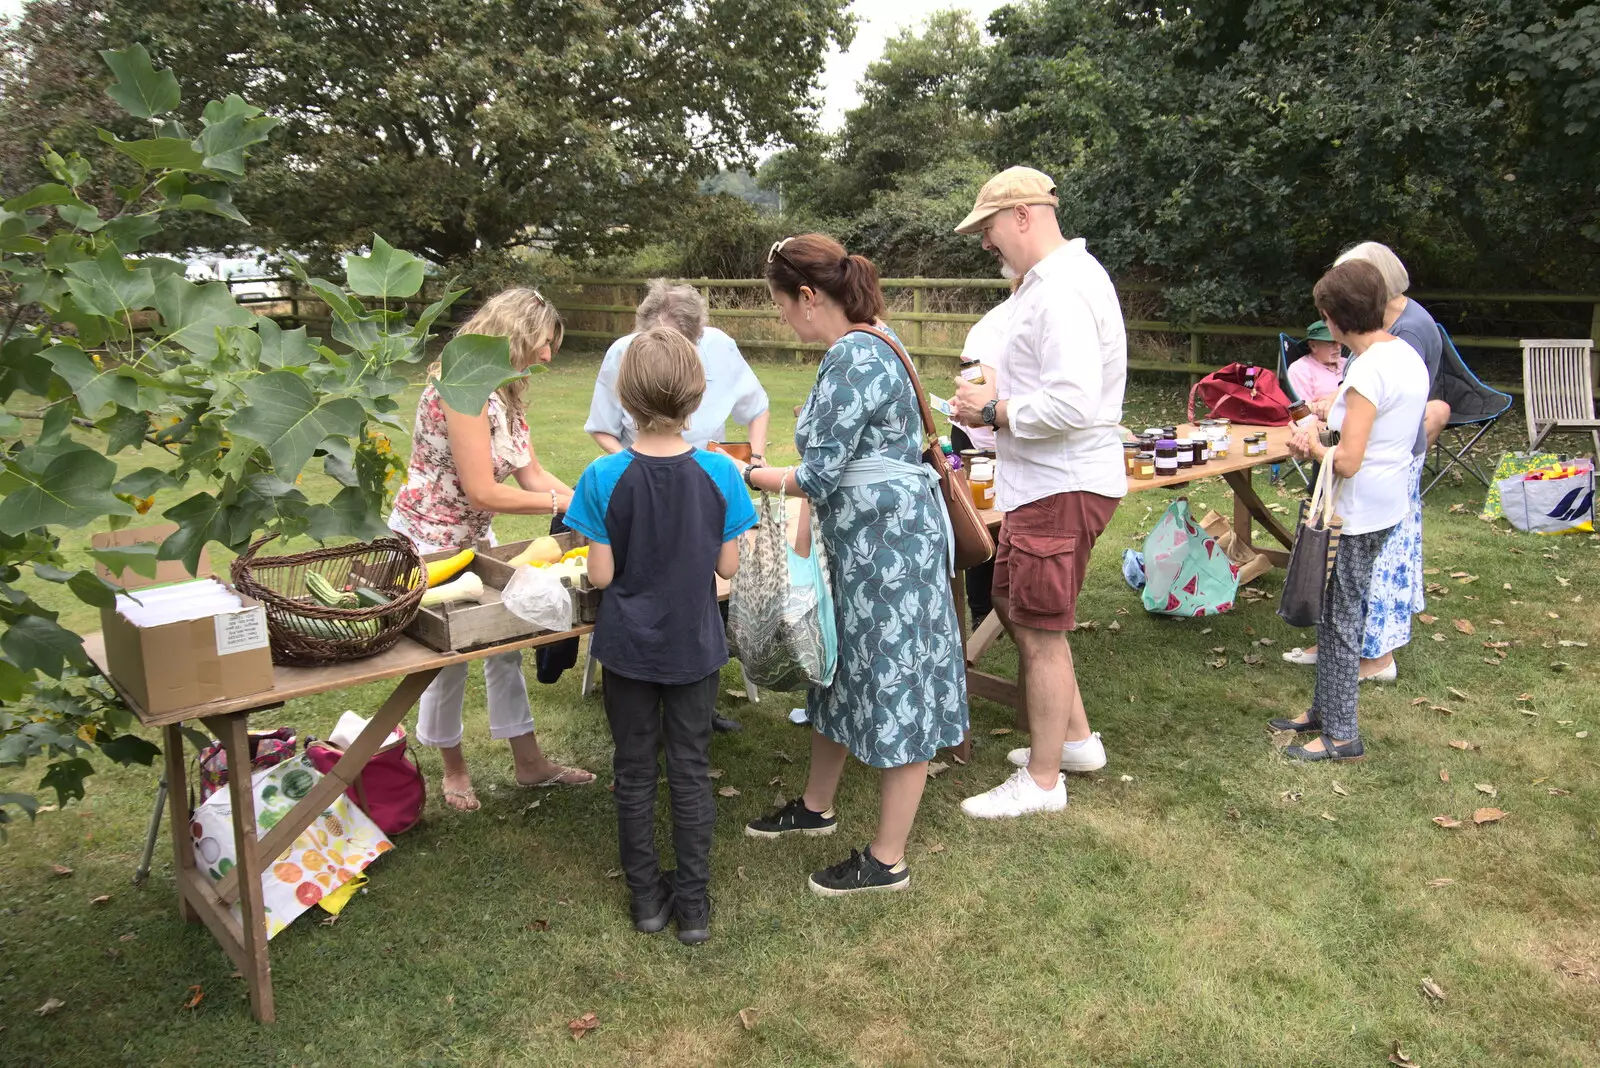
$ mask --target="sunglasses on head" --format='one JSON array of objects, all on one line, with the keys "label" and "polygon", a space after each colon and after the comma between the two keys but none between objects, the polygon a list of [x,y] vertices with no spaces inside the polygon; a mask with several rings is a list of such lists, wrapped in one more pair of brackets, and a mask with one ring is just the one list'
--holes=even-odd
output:
[{"label": "sunglasses on head", "polygon": [[771,247],[766,261],[769,266],[776,259],[781,260],[801,278],[804,283],[815,291],[817,288],[805,271],[782,252],[784,246],[796,238],[788,237],[775,242]]}]

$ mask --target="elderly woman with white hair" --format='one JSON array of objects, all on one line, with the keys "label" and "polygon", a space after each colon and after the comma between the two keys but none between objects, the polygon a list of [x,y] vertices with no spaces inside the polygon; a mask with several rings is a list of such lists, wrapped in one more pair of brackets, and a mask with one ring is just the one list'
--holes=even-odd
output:
[{"label": "elderly woman with white hair", "polygon": [[636,310],[635,332],[616,340],[607,351],[599,372],[585,429],[608,454],[628,448],[637,433],[631,417],[622,408],[616,388],[623,355],[636,334],[662,325],[676,330],[695,344],[706,372],[706,392],[683,437],[696,448],[727,441],[729,421],[748,428],[752,464],[764,465],[769,417],[768,397],[731,336],[709,325],[706,301],[695,288],[655,279]]},{"label": "elderly woman with white hair", "polygon": [[[1412,616],[1425,608],[1423,575],[1421,478],[1427,453],[1448,420],[1451,408],[1441,398],[1443,341],[1436,321],[1420,304],[1405,295],[1411,281],[1403,263],[1388,246],[1370,240],[1353,246],[1338,257],[1335,266],[1356,260],[1373,264],[1382,278],[1388,295],[1383,314],[1383,331],[1409,344],[1423,359],[1429,373],[1429,397],[1417,432],[1410,472],[1410,508],[1383,547],[1374,567],[1367,608],[1359,677],[1361,682],[1387,682],[1398,677],[1394,652],[1409,643]],[[1289,663],[1316,665],[1319,650],[1315,645],[1282,654]],[[1327,402],[1312,406],[1320,418],[1328,419]]]}]

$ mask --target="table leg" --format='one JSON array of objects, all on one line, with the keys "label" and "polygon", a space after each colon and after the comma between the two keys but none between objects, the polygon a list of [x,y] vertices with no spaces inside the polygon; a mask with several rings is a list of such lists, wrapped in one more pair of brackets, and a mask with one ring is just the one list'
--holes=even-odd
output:
[{"label": "table leg", "polygon": [[1253,545],[1251,521],[1258,522],[1279,542],[1287,549],[1292,548],[1293,536],[1278,520],[1264,504],[1254,490],[1251,476],[1253,468],[1239,471],[1231,471],[1224,474],[1225,480],[1233,492],[1235,501],[1234,516],[1234,529],[1236,537],[1242,538],[1244,545],[1279,562],[1278,557],[1283,556],[1282,551],[1274,549],[1261,549]]},{"label": "table leg", "polygon": [[221,738],[228,758],[230,799],[232,807],[236,853],[235,873],[241,884],[241,929],[244,953],[248,966],[243,969],[249,988],[252,1013],[262,1023],[274,1022],[275,1012],[268,952],[262,886],[262,858],[259,849],[248,730],[249,712],[241,712],[206,719],[206,724]]},{"label": "table leg", "polygon": [[[965,650],[968,639],[969,622],[968,617],[965,569],[956,569],[952,577],[952,590],[954,603],[963,650]],[[964,732],[961,742],[949,750],[958,763],[965,764],[970,762],[972,746],[970,724]]]},{"label": "table leg", "polygon": [[[438,668],[406,675],[341,757],[267,834],[260,842],[260,854],[269,864],[291,847],[294,841],[340,795],[356,783],[363,768],[437,675]],[[225,903],[239,899],[244,873],[235,868],[216,884],[216,892]]]},{"label": "table leg", "polygon": [[184,737],[180,724],[171,724],[163,727],[164,755],[168,792],[169,820],[174,856],[174,876],[178,891],[178,909],[181,920],[190,923],[199,922],[201,917],[188,900],[185,891],[187,872],[196,869],[193,838],[190,830]]}]

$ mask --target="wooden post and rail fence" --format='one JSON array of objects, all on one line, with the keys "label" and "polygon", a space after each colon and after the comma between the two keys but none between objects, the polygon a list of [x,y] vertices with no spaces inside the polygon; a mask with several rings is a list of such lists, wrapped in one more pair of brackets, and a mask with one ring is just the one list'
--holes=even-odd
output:
[{"label": "wooden post and rail fence", "polygon": [[[886,278],[880,283],[892,306],[887,316],[917,360],[954,361],[960,356],[959,344],[949,346],[952,334],[947,328],[944,346],[927,342],[927,326],[969,327],[981,318],[979,313],[929,311],[930,295],[939,291],[993,291],[997,304],[1010,283],[1000,278]],[[763,336],[739,325],[764,326],[770,333],[780,333],[777,314],[764,297],[764,279],[685,278],[672,280],[695,287],[708,297],[711,321],[734,337],[744,351],[790,353],[798,360],[822,351],[824,346],[780,336]],[[579,277],[547,286],[554,304],[570,322],[565,337],[608,343],[633,330],[634,302],[650,279]],[[1187,337],[1187,360],[1129,359],[1130,371],[1184,374],[1192,380],[1218,369],[1205,359],[1207,338],[1258,338],[1269,343],[1254,362],[1270,367],[1275,363],[1276,339],[1281,332],[1298,337],[1305,324],[1282,326],[1173,322],[1129,318],[1126,324],[1130,333]],[[268,313],[292,325],[324,325],[331,322],[324,302],[291,278],[230,278],[230,289],[275,284],[281,294],[240,294],[240,304],[288,305]],[[1413,294],[1420,302],[1486,305],[1551,305],[1588,308],[1590,315],[1589,337],[1600,339],[1600,294],[1421,291]],[[1452,335],[1461,350],[1516,351],[1521,338],[1508,336]],[[719,307],[709,299],[712,291],[756,290],[755,306]],[[1159,293],[1163,287],[1153,283],[1123,283],[1118,288],[1123,293]],[[459,323],[465,303],[456,305],[454,319],[437,321],[443,329]],[[430,279],[418,299],[406,303],[421,305],[426,295],[442,285]],[[1499,382],[1498,387],[1520,394],[1520,382]],[[905,303],[895,295],[910,291],[911,308],[894,307]],[[605,323],[601,330],[593,327],[594,317]]]}]

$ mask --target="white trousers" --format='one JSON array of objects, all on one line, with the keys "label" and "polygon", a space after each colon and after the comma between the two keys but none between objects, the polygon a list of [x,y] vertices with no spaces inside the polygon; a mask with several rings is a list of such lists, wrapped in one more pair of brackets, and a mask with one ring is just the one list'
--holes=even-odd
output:
[{"label": "white trousers", "polygon": [[[490,734],[494,739],[509,739],[535,731],[523,667],[522,651],[518,650],[483,659]],[[463,738],[463,709],[468,663],[444,667],[420,698],[416,740],[429,747],[448,748],[459,746]],[[412,540],[422,555],[454,548],[454,546],[430,546]],[[488,537],[492,544],[495,540],[491,532]]]},{"label": "white trousers", "polygon": [[[494,739],[508,739],[535,731],[523,667],[522,650],[492,656],[483,660],[490,734]],[[444,668],[424,692],[419,703],[417,738],[422,745],[444,748],[459,746],[462,742],[464,696],[469,664],[458,664]]]}]

